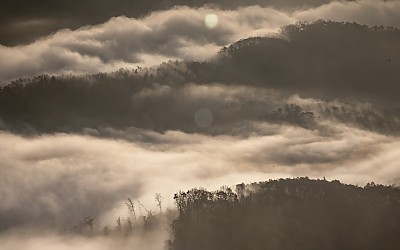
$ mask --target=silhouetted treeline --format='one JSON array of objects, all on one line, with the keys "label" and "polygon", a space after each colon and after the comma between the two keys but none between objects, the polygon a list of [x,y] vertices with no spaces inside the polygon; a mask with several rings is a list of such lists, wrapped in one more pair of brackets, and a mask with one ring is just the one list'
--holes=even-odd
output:
[{"label": "silhouetted treeline", "polygon": [[[140,201],[133,201],[132,199],[128,198],[125,204],[128,209],[128,216],[120,216],[116,218],[113,224],[99,227],[96,217],[88,216],[69,228],[64,226],[63,233],[79,234],[85,236],[97,236],[102,235],[107,237],[110,236],[129,237],[136,236],[144,236],[153,233],[158,230],[164,230],[163,225],[171,223],[176,216],[176,210],[167,209],[164,212],[161,207],[163,198],[160,194],[156,194],[157,207],[159,207],[159,211],[148,210]],[[143,209],[145,213],[143,215],[142,211]]]},{"label": "silhouetted treeline", "polygon": [[221,50],[214,60],[206,62],[188,62],[170,61],[153,68],[139,68],[119,71],[109,74],[101,73],[89,76],[69,76],[57,77],[44,75],[28,79],[17,80],[0,89],[0,128],[18,132],[57,132],[80,131],[86,128],[112,127],[117,128],[136,127],[159,131],[172,130],[181,130],[187,132],[210,132],[198,128],[192,118],[197,109],[207,107],[214,115],[213,125],[224,126],[243,120],[262,120],[267,116],[270,122],[281,122],[289,118],[289,124],[296,124],[308,128],[313,128],[315,119],[311,113],[318,111],[324,113],[327,109],[302,111],[296,115],[295,109],[288,115],[273,111],[277,107],[269,107],[267,102],[258,104],[267,106],[261,115],[260,107],[253,106],[245,112],[232,110],[236,113],[226,117],[226,109],[222,110],[217,107],[227,104],[221,102],[220,98],[209,97],[197,100],[188,96],[185,87],[193,83],[199,86],[207,86],[217,83],[227,87],[242,85],[266,89],[274,89],[286,97],[297,93],[302,97],[310,97],[320,100],[336,100],[352,103],[369,103],[372,108],[359,114],[348,110],[343,113],[334,111],[325,116],[340,121],[347,121],[378,132],[390,133],[399,131],[400,104],[398,98],[400,77],[399,73],[400,61],[400,31],[392,28],[376,27],[371,28],[353,23],[342,23],[319,21],[311,24],[299,23],[282,27],[282,33],[286,38],[271,38],[261,37],[245,39]]},{"label": "silhouetted treeline", "polygon": [[399,128],[398,115],[392,112],[381,112],[375,111],[371,109],[365,108],[351,108],[343,106],[336,106],[334,105],[328,106],[321,103],[319,105],[319,114],[324,118],[333,120],[345,123],[354,124],[359,126],[365,129],[382,133],[387,133],[399,132],[400,126]]},{"label": "silhouetted treeline", "polygon": [[302,107],[298,105],[292,103],[290,104],[286,104],[283,108],[279,108],[271,113],[266,115],[266,120],[269,121],[279,123],[286,123],[291,124],[298,125],[305,128],[314,128],[316,124],[315,116],[313,112],[311,111],[303,111]]},{"label": "silhouetted treeline", "polygon": [[[223,50],[221,64],[231,71],[232,80],[247,82],[262,86],[266,86],[299,93],[306,96],[332,99],[357,100],[365,102],[394,103],[399,108],[398,98],[395,92],[399,90],[400,47],[400,30],[392,28],[376,27],[371,28],[354,23],[345,23],[329,22],[320,20],[312,24],[300,23],[283,27],[282,32],[287,39],[269,38],[251,38],[240,41]],[[217,73],[223,76],[227,74]]]},{"label": "silhouetted treeline", "polygon": [[236,186],[236,193],[225,187],[218,191],[211,192],[203,189],[193,189],[186,192],[180,192],[175,195],[175,200],[180,217],[172,224],[172,240],[168,242],[170,250],[193,249],[243,250],[252,249],[295,249],[299,250],[304,249],[350,249],[386,249],[394,250],[400,248],[400,191],[397,187],[378,185],[371,183],[362,188],[356,186],[343,184],[338,181],[312,180],[304,178],[272,180],[248,185],[241,184]]},{"label": "silhouetted treeline", "polygon": [[270,113],[266,114],[265,119],[266,121],[280,124],[287,124],[294,125],[309,129],[315,129],[318,122],[320,120],[326,119],[348,124],[355,125],[365,129],[387,134],[399,132],[400,127],[397,116],[392,113],[379,112],[365,107],[358,107],[329,105],[325,103],[320,102],[315,110],[316,111],[306,111],[302,106],[291,103],[278,108]]}]

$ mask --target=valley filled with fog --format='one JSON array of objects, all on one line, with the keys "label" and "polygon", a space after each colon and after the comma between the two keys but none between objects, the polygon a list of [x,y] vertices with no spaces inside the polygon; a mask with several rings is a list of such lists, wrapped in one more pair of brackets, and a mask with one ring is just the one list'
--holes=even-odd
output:
[{"label": "valley filled with fog", "polygon": [[[185,249],[191,228],[185,227],[194,222],[184,216],[178,198],[189,204],[187,210],[205,221],[210,218],[197,210],[213,208],[209,215],[223,213],[219,201],[229,201],[222,208],[243,206],[238,214],[253,210],[242,204],[263,204],[265,197],[281,208],[267,207],[276,218],[292,211],[285,206],[287,197],[297,210],[297,200],[327,202],[320,190],[341,189],[346,207],[337,209],[362,209],[377,220],[366,220],[365,225],[378,225],[376,231],[367,231],[372,235],[389,235],[386,240],[388,249],[399,243],[389,240],[396,225],[383,232],[378,222],[383,211],[395,212],[400,181],[400,104],[399,100],[400,36],[399,1],[259,1],[219,1],[206,4],[159,1],[153,4],[137,1],[137,9],[122,1],[118,8],[100,0],[92,15],[81,14],[74,20],[67,11],[79,7],[60,0],[65,12],[50,4],[46,6],[55,13],[44,14],[36,7],[27,3],[15,17],[4,15],[2,22],[8,25],[0,29],[0,249],[146,249]],[[277,224],[272,234],[283,241],[273,242],[275,249],[292,249],[293,245],[284,245],[286,228],[268,217],[266,221]],[[195,195],[191,201],[181,194],[194,188],[211,190],[205,201]],[[238,193],[237,184],[246,183],[247,192],[260,192],[255,201]],[[364,208],[380,199],[385,196],[384,208]],[[326,215],[348,218],[346,213],[334,215],[325,207]],[[220,187],[231,199],[217,195]],[[211,223],[198,226],[211,227],[217,225],[210,216]],[[285,194],[284,198],[272,193],[277,189]],[[281,179],[278,183],[250,184]],[[7,9],[15,11],[15,5],[9,1]],[[336,244],[318,245],[332,250]],[[19,33],[36,26],[24,37]],[[347,188],[333,180],[354,186]],[[93,4],[82,0],[82,7]],[[391,185],[390,190],[376,184]],[[323,225],[325,214],[318,217]],[[305,223],[302,216],[296,223]]]}]

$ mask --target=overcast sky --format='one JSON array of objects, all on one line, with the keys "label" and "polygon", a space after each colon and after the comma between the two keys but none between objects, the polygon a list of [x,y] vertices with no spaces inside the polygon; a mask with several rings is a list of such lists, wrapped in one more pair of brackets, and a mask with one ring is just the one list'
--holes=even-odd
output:
[{"label": "overcast sky", "polygon": [[[0,160],[0,249],[106,249],[127,246],[108,239],[89,240],[79,236],[68,238],[58,234],[58,230],[78,224],[87,216],[96,216],[95,228],[99,231],[106,225],[115,225],[115,218],[128,216],[124,204],[128,196],[153,210],[157,210],[153,194],[162,193],[165,207],[173,207],[173,193],[201,186],[211,189],[273,178],[306,176],[340,181],[363,186],[369,182],[400,185],[399,153],[400,105],[397,99],[400,61],[400,30],[367,28],[377,26],[400,28],[400,1],[393,0],[325,1],[252,1],[145,1],[14,1],[4,1],[0,13]],[[369,26],[338,26],[321,23],[311,27],[319,27],[293,35],[285,26],[301,21],[313,22],[321,19]],[[167,236],[165,223],[151,238],[132,239],[130,244],[147,249],[160,249]],[[272,38],[261,45],[253,40],[237,41],[257,36]],[[30,78],[21,85],[4,86],[18,78]],[[50,233],[32,233],[32,228],[50,229]],[[232,44],[232,55],[219,52]],[[34,78],[43,74],[50,74],[49,78]],[[205,62],[196,65],[190,61]],[[21,233],[25,241],[18,240]]]}]

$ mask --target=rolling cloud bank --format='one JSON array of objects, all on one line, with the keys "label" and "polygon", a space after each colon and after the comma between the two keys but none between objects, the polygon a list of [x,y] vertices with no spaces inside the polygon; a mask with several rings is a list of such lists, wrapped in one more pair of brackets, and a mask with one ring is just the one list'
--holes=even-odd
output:
[{"label": "rolling cloud bank", "polygon": [[[114,17],[102,24],[87,26],[72,30],[64,29],[43,37],[37,37],[35,41],[26,45],[8,46],[1,42],[4,46],[0,46],[0,59],[3,63],[0,72],[0,81],[6,82],[16,78],[42,74],[95,73],[102,71],[109,72],[124,67],[151,66],[170,59],[200,60],[211,59],[222,47],[251,36],[263,36],[280,32],[279,28],[283,25],[291,24],[297,21],[315,21],[319,19],[354,22],[371,26],[383,26],[400,27],[400,19],[397,14],[400,10],[400,1],[368,1],[340,2],[334,1],[321,6],[302,9],[288,10],[257,6],[244,6],[230,10],[206,7],[192,8],[185,6],[180,6],[167,10],[155,11],[141,17],[128,17],[124,16]],[[213,28],[208,28],[204,23],[206,14],[215,14],[218,18],[218,25]],[[34,25],[30,30],[36,30]]]},{"label": "rolling cloud bank", "polygon": [[[74,21],[68,13],[77,7],[66,1],[59,1],[62,11],[53,2],[44,10],[28,4],[17,14],[3,15],[1,22],[9,25],[0,29],[0,82],[0,152],[2,161],[0,167],[0,249],[96,249],[124,248],[161,249],[169,235],[168,227],[174,217],[172,198],[177,191],[199,186],[214,189],[224,186],[276,178],[304,176],[333,179],[362,186],[372,181],[389,185],[400,185],[400,141],[400,104],[398,100],[400,56],[400,1],[267,1],[263,3],[248,0],[211,2],[207,5],[163,0],[163,4],[137,3],[138,8],[128,13],[103,1],[98,2],[92,16],[80,14]],[[117,217],[127,223],[130,215],[125,203],[128,197],[141,206],[137,208],[138,217],[158,210],[154,196],[157,192],[164,196],[162,218],[150,234],[131,237],[99,237],[107,228],[118,231]],[[87,218],[95,218],[95,224],[86,223],[95,233],[90,238],[72,232]],[[31,33],[19,37],[15,32],[34,27]],[[6,1],[10,11],[15,9],[14,2]],[[92,6],[92,1],[83,1],[81,7]]]}]

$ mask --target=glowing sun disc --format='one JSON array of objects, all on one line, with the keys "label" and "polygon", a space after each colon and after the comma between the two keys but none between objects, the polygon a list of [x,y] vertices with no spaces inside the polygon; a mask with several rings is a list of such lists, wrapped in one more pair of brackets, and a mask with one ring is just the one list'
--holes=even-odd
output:
[{"label": "glowing sun disc", "polygon": [[207,14],[204,19],[204,22],[207,27],[211,29],[215,28],[218,24],[218,16],[215,14]]}]

